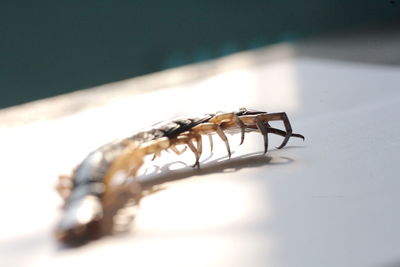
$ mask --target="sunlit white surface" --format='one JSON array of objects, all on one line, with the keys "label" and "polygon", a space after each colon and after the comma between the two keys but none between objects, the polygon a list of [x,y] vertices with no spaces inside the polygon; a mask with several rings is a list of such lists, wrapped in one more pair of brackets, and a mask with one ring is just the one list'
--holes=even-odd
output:
[{"label": "sunlit white surface", "polygon": [[[398,211],[400,181],[396,163],[400,146],[399,124],[395,122],[400,106],[400,68],[394,68],[297,58],[246,66],[169,88],[132,97],[121,98],[108,104],[52,120],[0,129],[2,176],[0,180],[0,209],[2,213],[0,232],[0,266],[52,266],[95,265],[106,266],[116,263],[120,266],[376,266],[400,263],[400,251],[398,247],[400,215]],[[215,137],[215,153],[209,158],[208,146],[204,144],[203,170],[195,170],[185,179],[166,184],[163,190],[144,199],[130,234],[107,237],[76,249],[60,249],[50,235],[59,215],[58,206],[62,203],[53,189],[59,173],[67,173],[90,151],[103,143],[141,128],[175,116],[199,114],[221,110],[231,111],[243,106],[268,111],[287,111],[295,131],[306,135],[306,143],[293,139],[285,150],[274,150],[281,138],[272,137],[267,159],[255,154],[247,161],[241,156],[263,151],[261,135],[247,134],[244,146],[238,147],[238,137],[232,138],[233,164],[228,165],[224,145]],[[170,169],[180,169],[194,163],[194,157],[188,151],[181,156],[165,154],[157,161],[147,163],[141,171],[143,177],[163,167],[165,163],[178,161]]]}]

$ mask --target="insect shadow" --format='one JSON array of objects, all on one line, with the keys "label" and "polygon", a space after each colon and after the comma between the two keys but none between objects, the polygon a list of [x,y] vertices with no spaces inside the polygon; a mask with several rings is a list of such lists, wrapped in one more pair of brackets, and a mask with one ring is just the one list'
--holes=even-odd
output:
[{"label": "insect shadow", "polygon": [[[203,163],[199,169],[191,167],[187,163],[180,161],[171,162],[160,167],[155,166],[156,170],[152,173],[138,178],[144,190],[148,190],[160,185],[170,182],[185,179],[194,176],[199,176],[218,173],[235,172],[245,168],[249,168],[258,167],[264,165],[284,165],[289,164],[295,160],[285,157],[274,158],[266,155],[262,152],[258,152],[246,154],[228,159],[224,156],[207,163],[204,163],[213,156],[212,151],[210,156],[202,161]],[[175,165],[180,164],[185,167],[171,171],[171,166]]]},{"label": "insect shadow", "polygon": [[[167,189],[164,185],[166,183],[186,179],[195,176],[199,176],[218,173],[235,172],[245,168],[252,168],[264,165],[284,165],[292,163],[294,160],[288,157],[273,157],[266,155],[262,152],[258,152],[246,154],[228,159],[226,156],[218,158],[206,163],[203,163],[213,157],[212,151],[209,156],[203,160],[200,168],[194,168],[186,163],[181,161],[176,161],[160,166],[153,166],[156,170],[149,174],[145,174],[138,177],[139,182],[143,190],[143,197]],[[95,240],[89,240],[86,242],[81,242],[74,244],[58,244],[57,251],[61,251],[67,249],[79,247]],[[100,236],[117,235],[132,231],[132,224],[127,224],[129,227],[116,233],[111,231],[106,231]],[[180,164],[184,167],[172,171],[170,167],[176,164]],[[131,219],[134,221],[135,217]]]}]

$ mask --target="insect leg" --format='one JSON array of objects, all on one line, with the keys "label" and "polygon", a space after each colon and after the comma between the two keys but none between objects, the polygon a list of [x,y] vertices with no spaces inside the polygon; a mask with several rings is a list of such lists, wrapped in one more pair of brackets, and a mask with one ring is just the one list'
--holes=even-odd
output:
[{"label": "insect leg", "polygon": [[172,145],[170,148],[175,154],[180,155],[186,151],[187,147],[186,145],[183,149],[179,151],[176,147],[175,145]]},{"label": "insect leg", "polygon": [[142,144],[138,147],[135,143],[127,144],[127,146],[113,162],[107,171],[104,177],[103,182],[107,185],[114,181],[114,175],[124,173],[125,177],[135,176],[137,171],[141,167],[144,162],[144,156],[155,154],[156,155],[160,155],[161,151],[168,149],[171,145],[169,139],[164,137],[158,139]]},{"label": "insect leg", "polygon": [[146,155],[153,154],[151,161],[153,161],[155,158],[160,157],[162,151],[168,149],[170,145],[170,143],[168,139],[166,138],[160,138],[160,139],[149,142],[142,146],[140,150]]},{"label": "insect leg", "polygon": [[208,123],[203,123],[196,126],[191,129],[191,133],[197,134],[200,135],[215,133],[217,133],[219,136],[224,142],[225,143],[229,158],[231,157],[231,152],[228,140],[226,136],[221,128],[218,124],[207,122]]},{"label": "insect leg", "polygon": [[[199,169],[199,161],[202,151],[201,136],[197,137],[197,135],[193,135],[192,133],[188,132],[184,132],[171,141],[172,143],[172,147],[173,147],[180,144],[184,144],[188,146],[190,150],[194,153],[196,160],[194,167],[198,167]],[[192,139],[196,139],[197,143],[197,147],[193,144]]]},{"label": "insect leg", "polygon": [[[140,190],[140,184],[136,181],[131,182],[130,177],[135,177],[137,172],[144,162],[144,157],[147,155],[160,155],[161,151],[168,149],[171,145],[170,139],[163,137],[161,138],[147,142],[138,147],[135,143],[127,144],[127,146],[113,162],[111,166],[108,169],[104,177],[103,181],[106,186],[112,186],[113,190],[106,190],[103,197],[104,206],[111,206],[118,202],[116,199],[119,196],[128,196],[131,198],[137,195]],[[124,178],[124,180],[119,180],[120,176]]]},{"label": "insect leg", "polygon": [[73,186],[72,177],[67,175],[61,175],[60,174],[58,183],[56,187],[56,190],[63,199],[66,200],[69,196],[71,192]]},{"label": "insect leg", "polygon": [[217,124],[221,126],[224,122],[224,127],[229,128],[236,126],[240,128],[241,134],[241,138],[240,145],[243,143],[245,135],[245,125],[241,119],[235,113],[231,112],[232,113],[218,113],[209,120],[209,122]]},{"label": "insect leg", "polygon": [[208,134],[210,146],[211,152],[213,151],[213,141],[211,133],[209,136]]},{"label": "insect leg", "polygon": [[264,114],[257,115],[257,119],[258,118],[264,122],[279,120],[283,120],[282,121],[285,127],[286,133],[286,134],[283,141],[280,146],[276,147],[279,149],[283,148],[287,143],[292,133],[292,128],[290,124],[289,120],[285,112],[280,112],[282,113],[272,113],[268,114],[264,113]]},{"label": "insect leg", "polygon": [[[291,126],[286,113],[282,112],[283,113],[268,113],[270,114],[265,113],[250,115],[245,115],[239,116],[240,118],[245,124],[247,128],[256,129],[257,127],[264,136],[264,143],[265,141],[265,131],[279,135],[284,137],[282,144],[276,148],[281,149],[286,145],[288,141],[291,136],[305,139],[302,135],[298,134],[293,134]],[[278,120],[282,120],[286,131],[284,131],[270,127],[268,121],[276,121]],[[265,128],[262,126],[264,124]]]},{"label": "insect leg", "polygon": [[196,162],[194,166],[192,167],[195,167],[197,165],[198,168],[200,168],[200,165],[199,160],[202,153],[202,139],[201,135],[197,134],[196,133],[195,138],[197,145],[197,149],[198,159],[197,157]]},{"label": "insect leg", "polygon": [[264,154],[266,154],[268,150],[268,129],[267,125],[265,125],[257,116],[256,118],[256,124],[258,128],[262,134],[264,139]]},{"label": "insect leg", "polygon": [[[282,130],[271,127],[268,127],[268,132],[271,133],[284,137],[286,136],[286,132]],[[304,136],[300,134],[294,133],[293,134],[292,132],[291,137],[295,137],[303,139],[303,141],[305,140]]]}]

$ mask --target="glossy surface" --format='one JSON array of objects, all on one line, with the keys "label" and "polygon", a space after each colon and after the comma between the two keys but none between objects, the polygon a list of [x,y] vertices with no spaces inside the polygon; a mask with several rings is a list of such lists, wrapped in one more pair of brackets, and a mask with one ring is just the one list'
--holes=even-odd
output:
[{"label": "glossy surface", "polygon": [[[67,116],[1,129],[1,161],[6,163],[2,167],[0,206],[3,213],[0,234],[1,262],[6,266],[54,266],[89,265],[95,262],[105,266],[118,262],[119,266],[256,266],[377,266],[400,263],[400,253],[398,248],[400,215],[397,211],[400,200],[397,160],[400,147],[400,127],[395,118],[400,106],[400,69],[396,67],[349,63],[308,58],[285,59],[252,65],[244,55],[246,66],[230,62],[228,71],[166,89],[123,99]],[[249,134],[239,148],[239,134],[230,139],[234,158],[227,160],[224,143],[215,141],[214,155],[205,150],[200,171],[189,167],[194,161],[193,155],[187,151],[179,157],[165,153],[158,161],[148,162],[141,172],[149,179],[176,180],[163,190],[144,198],[130,234],[109,237],[75,249],[61,249],[52,239],[51,232],[58,218],[58,206],[61,202],[53,189],[57,175],[77,163],[93,148],[120,134],[138,129],[151,122],[189,113],[203,113],[205,105],[210,110],[234,110],[242,106],[263,110],[288,112],[294,129],[307,137],[306,142],[293,139],[285,149],[273,150],[283,140],[279,137],[271,137],[271,150],[267,157],[263,157],[263,141],[261,135]],[[121,85],[134,88],[135,80]],[[157,109],[148,109],[148,103],[152,103]],[[108,94],[112,94],[118,86],[114,85]]]}]

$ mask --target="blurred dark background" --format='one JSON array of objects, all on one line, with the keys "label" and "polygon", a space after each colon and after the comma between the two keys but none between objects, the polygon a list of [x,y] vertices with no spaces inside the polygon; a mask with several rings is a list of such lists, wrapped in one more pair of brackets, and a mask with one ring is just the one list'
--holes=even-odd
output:
[{"label": "blurred dark background", "polygon": [[351,1],[339,0],[335,1],[321,0],[295,1],[281,0],[259,1],[255,0],[243,1],[139,1],[71,1],[6,1],[0,1],[0,108],[98,85],[165,69],[219,57],[243,50],[251,49],[284,41],[294,41],[325,33],[363,26],[367,27],[396,22],[400,17],[400,0],[355,0]]}]

